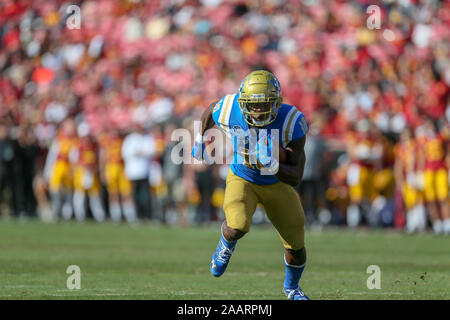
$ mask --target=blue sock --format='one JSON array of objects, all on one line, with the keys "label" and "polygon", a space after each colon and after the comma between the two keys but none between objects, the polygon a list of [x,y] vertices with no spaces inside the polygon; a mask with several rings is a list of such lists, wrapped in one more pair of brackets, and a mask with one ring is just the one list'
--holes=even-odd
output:
[{"label": "blue sock", "polygon": [[288,265],[285,258],[284,257],[284,261],[286,268],[285,279],[284,284],[284,288],[289,289],[294,289],[298,287],[298,284],[301,277],[306,264],[306,263],[301,266]]},{"label": "blue sock", "polygon": [[225,247],[226,247],[231,250],[233,250],[236,245],[237,241],[237,240],[232,241],[226,240],[224,236],[223,235],[222,233],[221,240]]}]

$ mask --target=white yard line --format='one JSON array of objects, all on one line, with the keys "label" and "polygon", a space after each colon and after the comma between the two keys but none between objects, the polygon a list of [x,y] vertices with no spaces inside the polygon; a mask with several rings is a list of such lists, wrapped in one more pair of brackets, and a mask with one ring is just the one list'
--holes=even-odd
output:
[{"label": "white yard line", "polygon": [[48,285],[42,285],[38,284],[34,285],[32,284],[28,284],[30,285],[7,285],[0,287],[1,288],[7,289],[22,288],[49,288],[54,286]]},{"label": "white yard line", "polygon": [[[82,293],[78,294],[46,294],[44,295],[51,296],[62,296],[60,297],[67,296],[75,297],[80,296],[131,296],[131,294],[126,293]],[[147,294],[132,294],[134,296],[139,295],[137,296],[142,296]]]},{"label": "white yard line", "polygon": [[392,295],[398,295],[409,294],[405,292],[388,292],[384,291],[386,292],[342,292],[343,295],[349,294],[352,295],[366,295],[364,294],[373,295],[387,295],[385,296]]}]

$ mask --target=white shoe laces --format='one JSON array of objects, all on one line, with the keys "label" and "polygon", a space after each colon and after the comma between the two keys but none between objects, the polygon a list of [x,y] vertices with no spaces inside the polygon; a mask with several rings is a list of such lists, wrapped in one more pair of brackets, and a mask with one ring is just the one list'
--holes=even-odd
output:
[{"label": "white shoe laces", "polygon": [[230,258],[233,252],[231,249],[225,248],[220,251],[219,251],[217,260],[222,261],[220,262],[226,263]]},{"label": "white shoe laces", "polygon": [[303,292],[298,288],[294,289],[292,289],[288,294],[288,299],[289,299],[293,298],[296,294],[301,295],[299,296],[303,297],[305,296]]}]

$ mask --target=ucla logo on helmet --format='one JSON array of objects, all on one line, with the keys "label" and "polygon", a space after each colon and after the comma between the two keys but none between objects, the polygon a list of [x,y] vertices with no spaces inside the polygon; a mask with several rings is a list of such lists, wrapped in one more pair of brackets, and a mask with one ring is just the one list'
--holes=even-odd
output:
[{"label": "ucla logo on helmet", "polygon": [[280,89],[280,84],[278,80],[274,77],[272,77],[272,79],[270,81],[276,90],[279,91]]}]

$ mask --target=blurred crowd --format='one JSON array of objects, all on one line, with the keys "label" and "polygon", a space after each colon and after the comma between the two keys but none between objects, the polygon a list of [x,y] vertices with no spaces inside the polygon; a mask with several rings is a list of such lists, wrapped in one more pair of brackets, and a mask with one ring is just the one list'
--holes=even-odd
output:
[{"label": "blurred crowd", "polygon": [[[184,225],[219,220],[227,166],[176,165],[170,158],[172,147],[171,134],[177,127],[192,130],[192,123],[211,102],[237,90],[244,76],[252,70],[262,68],[272,71],[280,80],[284,102],[297,106],[305,115],[311,129],[306,147],[307,161],[303,182],[298,188],[309,224],[331,224],[381,226],[395,226],[412,232],[430,227],[437,233],[450,232],[449,196],[450,44],[450,2],[433,0],[349,1],[297,0],[152,0],[108,0],[67,2],[59,0],[5,0],[0,3],[0,209],[2,216],[38,216],[44,219],[92,219],[134,222],[147,219]],[[380,9],[380,29],[368,29],[366,8],[376,4]],[[72,3],[80,7],[80,29],[69,29],[66,23],[76,12],[66,11]],[[256,222],[266,221],[259,207],[254,217]]]}]

